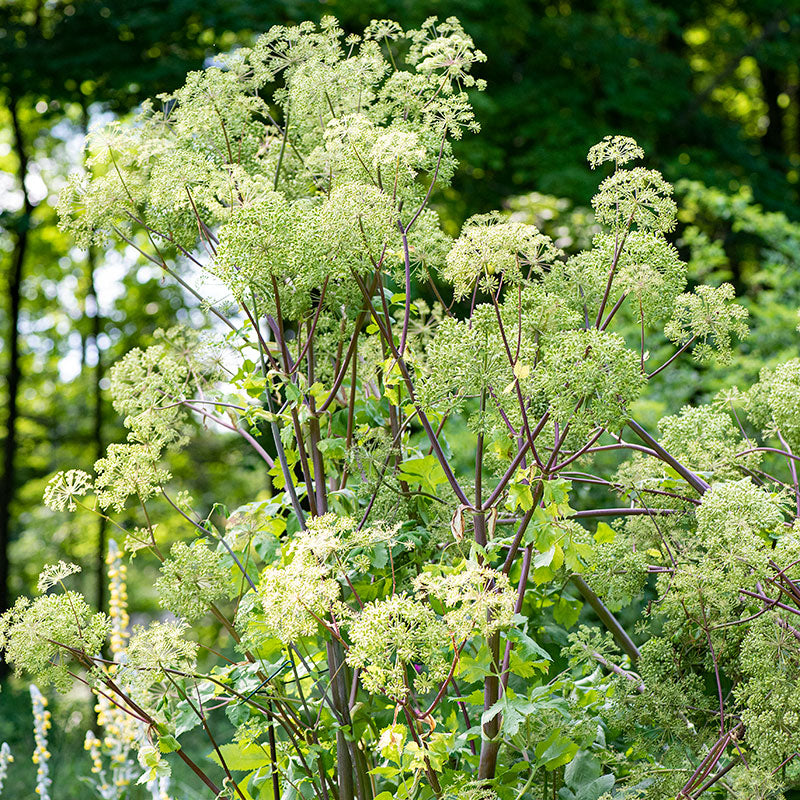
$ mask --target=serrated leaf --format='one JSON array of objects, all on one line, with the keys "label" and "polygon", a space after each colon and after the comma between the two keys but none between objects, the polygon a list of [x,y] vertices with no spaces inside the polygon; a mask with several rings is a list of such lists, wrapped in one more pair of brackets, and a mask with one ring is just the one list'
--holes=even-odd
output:
[{"label": "serrated leaf", "polygon": [[401,463],[398,478],[410,484],[419,485],[423,491],[432,494],[436,494],[436,487],[448,481],[436,456],[428,455],[421,457],[407,459]]},{"label": "serrated leaf", "polygon": [[489,709],[482,714],[481,721],[483,725],[495,718],[498,714],[502,714],[501,730],[508,736],[515,736],[527,718],[536,712],[536,706],[525,698],[512,697],[510,689]]},{"label": "serrated leaf", "polygon": [[555,621],[566,628],[571,628],[578,620],[580,613],[583,604],[579,601],[571,601],[561,596],[553,609],[553,616]]},{"label": "serrated leaf", "polygon": [[564,780],[567,785],[576,790],[579,790],[584,785],[594,780],[602,774],[602,766],[598,759],[593,756],[588,750],[580,750],[565,768],[564,775]]},{"label": "serrated leaf", "polygon": [[554,542],[549,549],[544,552],[537,555],[534,560],[533,580],[538,584],[544,583],[552,579],[561,567],[564,561],[564,553],[560,545]]},{"label": "serrated leaf", "polygon": [[158,736],[158,746],[161,753],[168,753],[175,752],[181,749],[181,745],[175,736],[168,734],[166,735]]},{"label": "serrated leaf", "polygon": [[568,763],[578,750],[578,745],[568,738],[563,736],[560,730],[554,730],[546,739],[538,744],[535,749],[536,762],[538,766],[543,767],[548,771],[552,771]]},{"label": "serrated leaf", "polygon": [[531,488],[529,485],[513,483],[509,487],[509,494],[506,504],[512,511],[519,507],[524,511],[530,510],[533,505],[533,498]]},{"label": "serrated leaf", "polygon": [[536,663],[544,663],[552,661],[550,654],[535,641],[524,632],[516,628],[512,628],[505,632],[506,639],[516,644],[514,650],[528,661]]}]

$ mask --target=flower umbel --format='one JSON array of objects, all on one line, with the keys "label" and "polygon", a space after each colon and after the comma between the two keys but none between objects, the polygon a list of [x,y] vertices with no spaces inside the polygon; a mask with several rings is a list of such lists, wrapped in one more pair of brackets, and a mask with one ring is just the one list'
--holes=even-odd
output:
[{"label": "flower umbel", "polygon": [[65,472],[58,472],[50,479],[45,490],[43,499],[46,506],[57,511],[75,511],[77,506],[76,499],[84,496],[93,490],[92,478],[81,470],[70,470]]},{"label": "flower umbel", "polygon": [[43,593],[56,584],[60,583],[69,576],[81,572],[81,567],[75,564],[68,564],[62,560],[56,564],[46,565],[40,574],[37,585],[38,591]]}]

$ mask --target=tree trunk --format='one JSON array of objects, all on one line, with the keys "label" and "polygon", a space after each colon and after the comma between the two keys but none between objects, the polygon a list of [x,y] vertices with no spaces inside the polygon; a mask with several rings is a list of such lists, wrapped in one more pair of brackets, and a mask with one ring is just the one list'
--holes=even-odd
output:
[{"label": "tree trunk", "polygon": [[31,216],[34,209],[29,197],[25,183],[28,173],[28,160],[20,125],[16,98],[12,95],[9,99],[9,109],[12,123],[13,147],[18,159],[18,177],[23,197],[23,204],[15,228],[15,238],[7,284],[7,291],[9,306],[7,344],[8,360],[6,376],[6,434],[3,453],[2,479],[0,483],[0,613],[10,606],[9,579],[9,546],[12,524],[12,508],[16,493],[16,453],[18,434],[17,426],[19,414],[18,401],[21,376],[19,330],[23,269],[28,246],[28,238]]},{"label": "tree trunk", "polygon": [[784,136],[784,113],[778,103],[778,98],[786,89],[786,78],[776,70],[762,65],[760,70],[763,93],[763,99],[767,105],[768,111],[768,126],[762,138],[762,143],[765,149],[775,154],[786,154],[786,144]]},{"label": "tree trunk", "polygon": [[[105,446],[103,434],[103,395],[101,383],[104,376],[104,367],[99,340],[102,329],[102,320],[95,282],[96,254],[94,248],[90,247],[87,254],[87,269],[88,275],[87,300],[91,301],[91,334],[96,356],[93,385],[93,435],[95,460],[104,457]],[[104,611],[106,603],[106,568],[107,528],[105,516],[98,516],[97,548],[95,564],[97,584],[96,589],[96,604],[98,611]],[[86,308],[87,316],[90,309]]]}]

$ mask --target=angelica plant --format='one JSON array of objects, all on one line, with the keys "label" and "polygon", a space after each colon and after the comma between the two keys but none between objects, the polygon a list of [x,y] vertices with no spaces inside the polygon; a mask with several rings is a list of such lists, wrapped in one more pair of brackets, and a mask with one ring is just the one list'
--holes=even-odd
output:
[{"label": "angelica plant", "polygon": [[[722,394],[707,406],[672,409],[653,434],[640,421],[649,387],[679,359],[725,363],[748,328],[730,285],[687,287],[687,269],[671,239],[678,213],[671,187],[629,137],[608,137],[589,150],[589,165],[602,173],[593,203],[598,230],[587,249],[568,257],[537,227],[499,213],[471,217],[454,240],[444,232],[433,203],[458,168],[451,142],[479,130],[468,92],[485,88],[477,75],[483,56],[456,20],[429,20],[416,32],[382,20],[349,37],[328,17],[318,26],[278,27],[188,78],[185,86],[146,105],[134,124],[112,123],[89,137],[89,173],[75,176],[60,200],[64,224],[83,246],[117,236],[201,300],[211,323],[204,333],[174,329],[121,360],[111,373],[111,393],[129,431],[88,474],[68,471],[52,478],[45,499],[54,511],[94,510],[122,527],[128,552],[160,563],[156,591],[166,615],[129,632],[118,608],[108,620],[66,589],[18,604],[0,623],[0,642],[10,663],[66,690],[74,670],[140,731],[131,741],[146,782],[161,781],[180,758],[214,796],[356,800],[501,798],[634,796],[656,800],[716,795],[776,797],[799,781],[793,742],[798,733],[800,512],[797,363],[767,367],[755,386]],[[239,509],[199,509],[173,483],[164,458],[196,437],[219,434],[259,458],[269,489]],[[187,751],[192,729],[206,738],[209,756]],[[45,591],[69,576],[61,566],[42,576]],[[210,303],[203,280],[226,287],[226,298]],[[178,526],[186,539],[168,543],[161,531]],[[114,659],[100,655],[110,625]],[[650,352],[672,352],[654,365]]]}]

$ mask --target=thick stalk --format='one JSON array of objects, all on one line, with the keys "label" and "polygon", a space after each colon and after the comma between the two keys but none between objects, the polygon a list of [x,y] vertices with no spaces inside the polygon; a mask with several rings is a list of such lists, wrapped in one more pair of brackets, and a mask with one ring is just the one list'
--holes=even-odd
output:
[{"label": "thick stalk", "polygon": [[[424,758],[425,765],[424,770],[431,786],[432,791],[437,798],[441,797],[442,791],[436,772],[433,770],[427,757]],[[420,748],[425,748],[416,729],[416,723],[408,709],[408,705],[404,705],[403,709],[411,735],[414,741]]]},{"label": "thick stalk", "polygon": [[[482,780],[491,780],[495,776],[500,743],[499,736],[501,721],[501,715],[497,715],[483,726],[483,735],[479,763],[478,778]],[[486,677],[484,684],[484,710],[491,708],[499,698],[499,679],[500,665],[499,661],[500,635],[497,631],[487,639],[491,660],[491,666],[492,674]]]},{"label": "thick stalk", "polygon": [[[336,765],[339,795],[340,800],[372,800],[372,792],[363,754],[353,742],[352,746],[342,729],[337,732],[337,754]],[[340,727],[348,727],[351,723],[346,671],[341,645],[332,639],[326,646],[332,698]]]},{"label": "thick stalk", "polygon": [[[276,422],[272,421],[270,425],[279,461],[284,479],[286,490],[289,495],[290,501],[301,528],[305,531],[306,525],[305,518],[297,495],[293,476],[287,462],[285,452],[282,441],[280,437],[280,432]],[[269,411],[274,414],[275,410],[271,395],[268,388],[266,395]],[[264,373],[266,376],[266,368],[264,368]]]},{"label": "thick stalk", "polygon": [[316,516],[321,513],[317,508],[316,495],[307,456],[302,429],[297,412],[296,408],[292,407],[290,411],[295,437],[295,442],[298,448],[299,460],[306,488],[306,493],[309,505],[310,516]]},{"label": "thick stalk", "polygon": [[279,800],[281,795],[280,790],[279,777],[277,765],[277,753],[276,740],[274,726],[274,718],[272,712],[272,704],[268,701],[267,706],[270,713],[271,723],[268,732],[268,740],[270,755],[271,780],[273,795],[273,800]]},{"label": "thick stalk", "polygon": [[618,240],[615,247],[615,251],[608,275],[604,294],[600,304],[595,322],[595,327],[600,327],[613,283],[619,259],[623,250],[625,242],[633,220],[633,215],[631,215],[626,224],[620,240],[618,231]]},{"label": "thick stalk", "polygon": [[[302,530],[306,529],[305,518],[297,495],[293,477],[287,461],[278,426],[274,419],[269,423],[285,484],[285,489],[289,496],[294,511]],[[257,322],[258,314],[255,295],[253,295],[253,301],[254,313],[251,319],[256,332],[263,377],[268,381],[268,371],[265,359],[265,351],[262,343],[262,339]],[[266,386],[265,394],[268,410],[274,417],[275,409],[269,385]]]},{"label": "thick stalk", "polygon": [[404,360],[397,350],[392,339],[391,334],[386,332],[381,319],[372,306],[370,296],[367,289],[358,273],[352,272],[372,314],[373,319],[378,328],[382,338],[392,353],[400,370],[411,401],[416,411],[420,422],[428,438],[434,453],[450,485],[460,502],[466,506],[470,505],[469,501],[458,482],[442,449],[437,436],[427,416],[417,400],[413,382],[406,364]]},{"label": "thick stalk", "polygon": [[[497,715],[483,726],[483,733],[479,763],[479,779],[492,779],[495,775],[499,743],[498,738],[501,724],[500,715]],[[484,680],[484,710],[491,708],[499,698],[500,678],[499,651],[500,645],[499,632],[495,632],[487,638],[487,644],[491,657],[491,670]],[[477,438],[475,473],[475,493],[474,508],[482,509],[482,469],[484,438],[481,432]],[[487,534],[485,514],[478,510],[474,515],[474,536],[476,544],[486,548],[487,542]],[[485,393],[481,393],[480,402],[481,414],[485,409]]]},{"label": "thick stalk", "polygon": [[628,425],[646,445],[652,449],[660,459],[669,465],[682,477],[701,495],[710,488],[708,483],[688,469],[667,452],[647,431],[634,420],[630,418]]},{"label": "thick stalk", "polygon": [[[323,457],[319,447],[321,436],[319,417],[316,411],[316,404],[313,396],[309,394],[308,402],[311,415],[309,422],[311,455],[314,469],[314,485],[317,510],[320,515],[327,513],[327,497]],[[315,378],[314,348],[312,343],[309,343],[308,352],[308,374],[309,386],[313,385]]]},{"label": "thick stalk", "polygon": [[622,650],[634,661],[638,660],[640,653],[636,645],[613,614],[588,585],[581,575],[572,575],[572,580],[586,601],[601,620],[606,628],[611,632],[615,640]]},{"label": "thick stalk", "polygon": [[[528,545],[524,551],[523,560],[517,592],[517,597],[514,610],[516,615],[521,612],[523,605],[532,558],[533,549],[533,545]],[[509,668],[511,652],[513,644],[513,641],[507,641],[505,649],[501,671],[501,681],[504,691],[507,687],[510,676]]]}]

